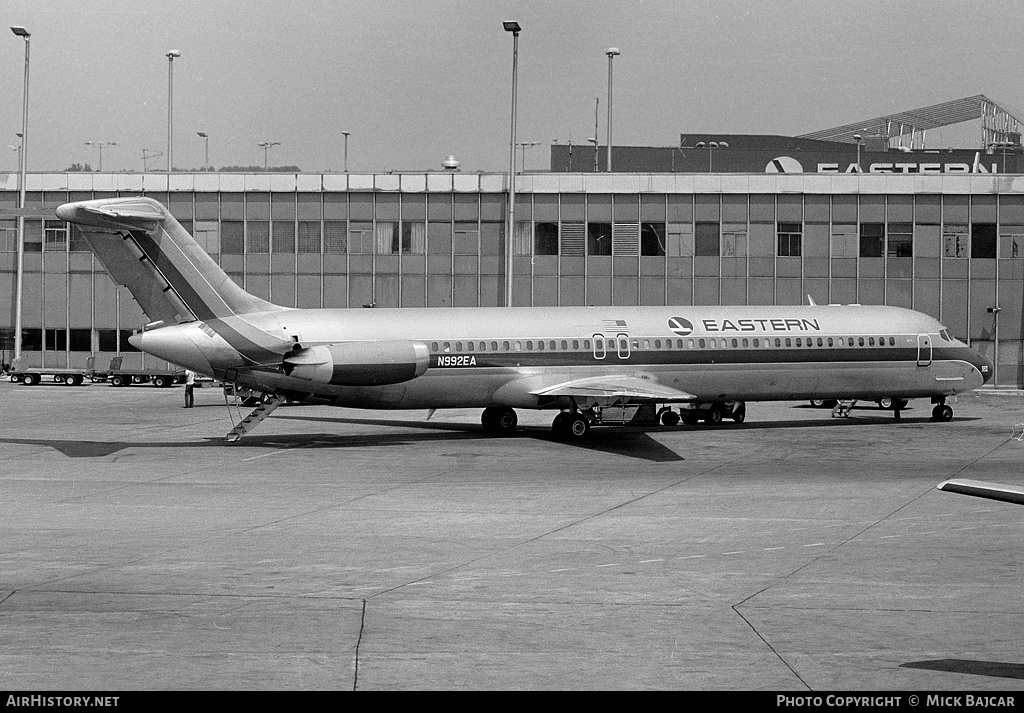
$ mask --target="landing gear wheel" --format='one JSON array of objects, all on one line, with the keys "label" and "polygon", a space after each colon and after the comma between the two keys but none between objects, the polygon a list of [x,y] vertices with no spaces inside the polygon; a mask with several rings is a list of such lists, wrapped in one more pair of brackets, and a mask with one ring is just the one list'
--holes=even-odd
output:
[{"label": "landing gear wheel", "polygon": [[950,406],[943,404],[939,404],[934,407],[932,411],[932,420],[939,421],[951,421],[953,416],[953,411]]},{"label": "landing gear wheel", "polygon": [[892,408],[893,404],[893,399],[889,398],[885,398],[875,401],[879,407],[883,409],[888,409]]},{"label": "landing gear wheel", "polygon": [[737,409],[731,416],[732,420],[736,423],[742,423],[745,419],[745,406],[741,405]]},{"label": "landing gear wheel", "polygon": [[672,427],[677,425],[680,420],[680,415],[674,411],[668,410],[661,415],[661,423],[665,426]]},{"label": "landing gear wheel", "polygon": [[506,407],[487,407],[482,414],[481,421],[485,431],[505,435],[510,435],[515,432],[518,420],[517,416],[514,409]]},{"label": "landing gear wheel", "polygon": [[556,437],[561,437],[567,434],[569,421],[571,420],[572,414],[569,412],[561,412],[556,415],[552,423],[552,430]]},{"label": "landing gear wheel", "polygon": [[581,440],[587,437],[590,431],[590,425],[588,420],[579,413],[573,413],[567,421],[565,432],[568,437],[573,440]]}]

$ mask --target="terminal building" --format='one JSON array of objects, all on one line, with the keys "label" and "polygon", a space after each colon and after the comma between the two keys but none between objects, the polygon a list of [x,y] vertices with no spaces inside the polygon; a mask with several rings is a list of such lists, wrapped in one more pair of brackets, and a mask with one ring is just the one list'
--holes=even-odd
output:
[{"label": "terminal building", "polygon": [[[612,147],[613,172],[603,172],[604,148],[585,166],[574,163],[592,147],[552,146],[551,171],[516,175],[514,233],[507,241],[508,174],[438,172],[357,174],[101,173],[30,173],[27,178],[27,207],[47,210],[69,201],[144,194],[165,204],[233,279],[253,294],[288,307],[473,307],[505,304],[505,249],[512,249],[513,305],[671,305],[851,303],[896,305],[927,312],[996,363],[998,386],[1024,385],[1024,168],[1016,119],[981,96],[959,101],[979,106],[987,144],[980,149],[934,150],[911,144],[923,130],[951,117],[906,113],[897,130],[891,117],[801,137],[686,135],[680,147]],[[26,218],[22,366],[83,366],[90,355],[101,365],[115,355],[125,356],[125,367],[146,365],[147,356],[135,352],[126,339],[148,321],[126,289],[116,287],[71,227],[55,218]],[[0,173],[0,346],[4,362],[12,360],[17,249],[18,175]]]}]

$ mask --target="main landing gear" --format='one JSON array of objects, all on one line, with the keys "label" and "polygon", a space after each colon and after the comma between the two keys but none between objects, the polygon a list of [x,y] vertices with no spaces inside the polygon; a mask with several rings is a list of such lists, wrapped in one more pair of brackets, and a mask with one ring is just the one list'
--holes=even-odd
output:
[{"label": "main landing gear", "polygon": [[484,409],[481,419],[482,426],[486,432],[501,435],[511,435],[515,432],[518,420],[516,412],[511,407],[489,407]]},{"label": "main landing gear", "polygon": [[947,422],[952,420],[953,414],[953,409],[945,403],[944,397],[937,397],[939,398],[933,399],[934,407],[933,406],[931,417],[933,421],[943,421]]},{"label": "main landing gear", "polygon": [[590,422],[584,415],[577,411],[568,411],[564,412],[560,412],[555,418],[552,424],[552,429],[556,437],[562,438],[568,440],[582,440],[588,436],[591,428]]}]

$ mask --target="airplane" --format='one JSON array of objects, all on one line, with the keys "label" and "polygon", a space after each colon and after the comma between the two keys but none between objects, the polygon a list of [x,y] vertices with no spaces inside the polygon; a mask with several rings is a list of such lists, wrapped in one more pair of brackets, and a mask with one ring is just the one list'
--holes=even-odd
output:
[{"label": "airplane", "polygon": [[930,398],[933,421],[951,421],[954,412],[945,399],[983,385],[991,376],[991,363],[926,314],[891,306],[716,306],[306,309],[277,306],[249,293],[233,281],[159,202],[142,196],[74,201],[56,209],[58,218],[74,224],[113,280],[127,287],[152,322],[128,340],[140,350],[205,375],[262,394],[263,403],[227,436],[236,441],[284,401],[377,409],[482,408],[481,426],[490,433],[511,434],[517,429],[517,408],[554,410],[553,432],[565,440],[585,439],[594,425],[623,422],[640,407],[658,407],[662,424],[743,418],[747,401],[893,398],[895,415],[908,398]]}]

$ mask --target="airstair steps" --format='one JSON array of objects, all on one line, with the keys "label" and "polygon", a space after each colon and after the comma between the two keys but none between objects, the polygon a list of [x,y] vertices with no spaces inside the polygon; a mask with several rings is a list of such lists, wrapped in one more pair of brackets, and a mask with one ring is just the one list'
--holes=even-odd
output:
[{"label": "airstair steps", "polygon": [[848,418],[850,415],[854,406],[858,401],[854,399],[852,400],[840,400],[832,410],[832,418]]},{"label": "airstair steps", "polygon": [[268,417],[279,406],[285,402],[285,398],[275,394],[269,396],[256,407],[249,415],[244,418],[230,430],[226,437],[228,442],[236,442],[244,435],[253,429]]}]

